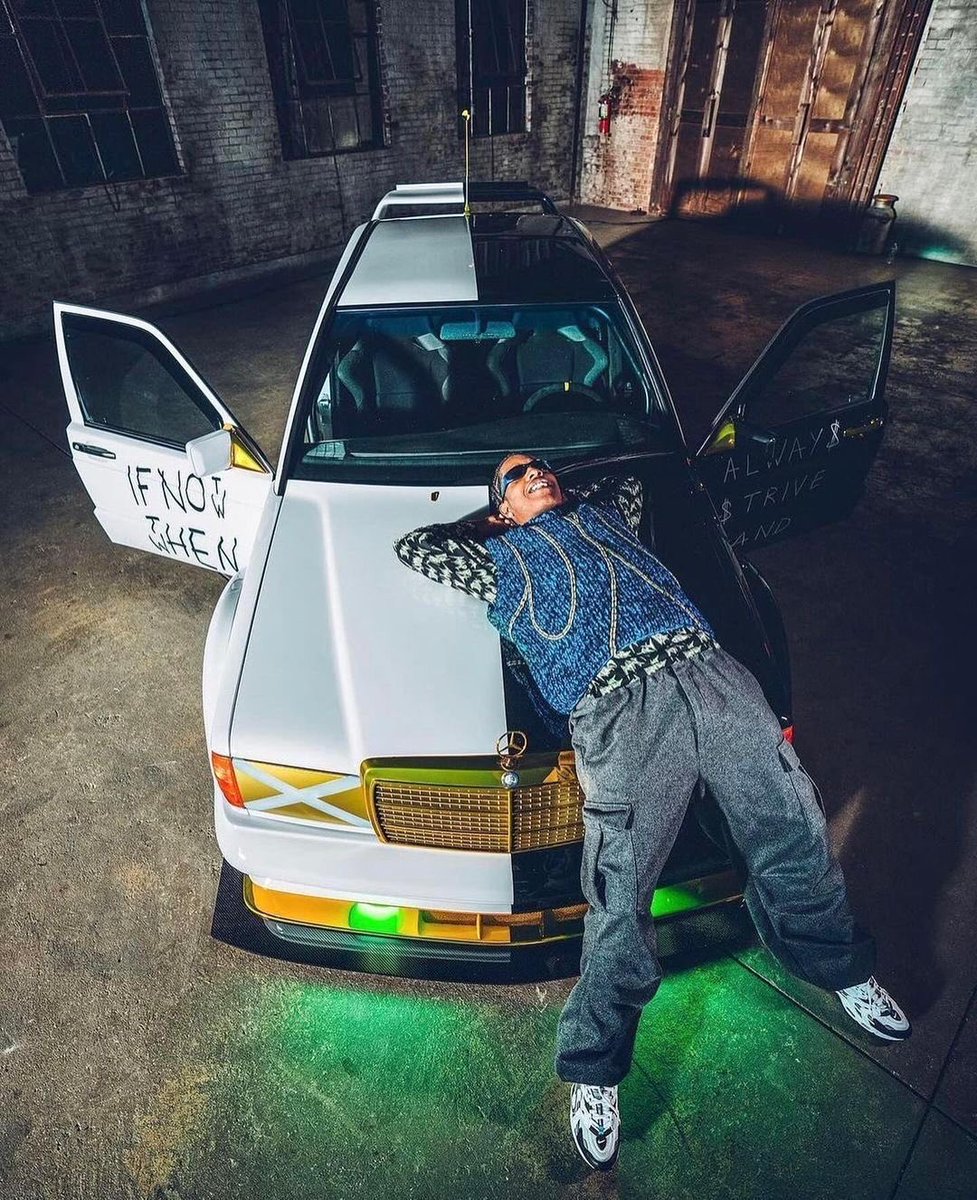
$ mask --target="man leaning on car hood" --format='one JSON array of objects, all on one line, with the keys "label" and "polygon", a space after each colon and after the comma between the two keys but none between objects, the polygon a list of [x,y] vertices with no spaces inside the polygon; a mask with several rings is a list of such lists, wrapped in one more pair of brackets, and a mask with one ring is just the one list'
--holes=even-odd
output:
[{"label": "man leaning on car hood", "polygon": [[565,492],[547,462],[528,453],[516,452],[504,456],[491,478],[492,514],[482,519],[419,528],[401,538],[394,549],[408,567],[488,603],[488,620],[519,650],[546,701],[567,717],[584,801],[582,887],[587,903],[580,976],[559,1018],[556,1057],[557,1075],[571,1084],[570,1127],[577,1150],[592,1169],[608,1170],[617,1159],[620,1131],[617,1085],[629,1071],[640,1014],[662,981],[650,908],[654,890],[698,780],[703,780],[721,808],[748,870],[745,900],[762,940],[788,971],[810,983],[837,992],[848,1015],[878,1037],[900,1041],[912,1032],[901,1009],[874,979],[875,943],[853,920],[841,869],[830,848],[823,815],[808,777],[753,675],[718,644],[708,620],[665,566],[637,538],[642,506],[641,484],[634,478],[604,479],[575,493]]}]

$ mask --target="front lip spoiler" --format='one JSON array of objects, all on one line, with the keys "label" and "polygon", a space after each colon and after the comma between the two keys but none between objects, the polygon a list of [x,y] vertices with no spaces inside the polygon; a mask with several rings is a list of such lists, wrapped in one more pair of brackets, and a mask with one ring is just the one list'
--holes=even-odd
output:
[{"label": "front lip spoiler", "polygon": [[[240,947],[309,964],[404,978],[510,982],[569,978],[579,973],[580,935],[550,942],[500,946],[443,942],[341,931],[263,918],[262,923],[272,942],[285,952],[249,945]],[[658,957],[691,966],[715,955],[755,944],[755,930],[741,902],[732,898],[656,922]]]},{"label": "front lip spoiler", "polygon": [[[357,904],[271,891],[256,885],[245,875],[241,883],[245,905],[277,939],[319,949],[377,953],[396,957],[508,964],[530,952],[579,943],[583,930],[584,904],[526,914],[431,913],[406,907],[384,906],[392,915],[388,929],[357,929],[353,912]],[[741,901],[740,880],[736,872],[724,871],[687,881],[678,887],[658,889],[655,922],[659,932],[678,919]]]},{"label": "front lip spoiler", "polygon": [[406,947],[422,945],[434,949],[433,958],[453,957],[448,951],[457,949],[460,958],[497,956],[512,949],[552,944],[581,936],[583,929],[583,916],[587,906],[582,903],[524,913],[448,912],[387,904],[377,905],[295,894],[266,888],[245,875],[242,886],[244,903],[276,936],[306,944],[325,945],[324,937],[338,935],[341,940],[330,944],[352,949],[361,937],[378,938]]},{"label": "front lip spoiler", "polygon": [[[402,958],[436,961],[474,962],[488,964],[510,964],[518,947],[508,946],[492,946],[476,943],[442,942],[413,938],[345,931],[263,917],[264,926],[276,937],[289,942],[318,949],[354,952],[362,955],[381,956],[394,960]],[[531,943],[532,947],[538,949],[542,943]]]},{"label": "front lip spoiler", "polygon": [[[225,861],[222,866],[210,930],[213,939],[235,950],[273,960],[300,964],[317,969],[340,970],[372,976],[478,984],[488,982],[504,984],[569,980],[579,973],[581,944],[579,937],[512,948],[506,945],[492,946],[492,957],[487,959],[483,948],[446,943],[438,947],[432,956],[430,942],[393,937],[351,932],[337,938],[334,931],[290,923],[287,929],[270,927],[268,921],[249,910],[242,900],[243,875]],[[756,931],[738,895],[656,920],[659,959],[675,962],[683,969],[756,944]]]}]

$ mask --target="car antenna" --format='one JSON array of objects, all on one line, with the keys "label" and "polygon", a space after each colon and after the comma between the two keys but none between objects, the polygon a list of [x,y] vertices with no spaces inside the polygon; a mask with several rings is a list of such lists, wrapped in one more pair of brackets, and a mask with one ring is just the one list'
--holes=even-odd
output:
[{"label": "car antenna", "polygon": [[469,197],[470,177],[470,146],[472,111],[474,107],[474,88],[473,81],[474,73],[472,0],[467,0],[468,69],[468,105],[462,112],[462,117],[464,121],[465,162],[464,181],[464,214],[467,220],[471,218],[471,210]]},{"label": "car antenna", "polygon": [[470,169],[470,145],[471,111],[467,108],[462,111],[462,117],[465,123],[464,128],[464,151],[465,157],[464,180],[464,206],[463,210],[466,218],[470,218],[471,212],[469,197]]}]

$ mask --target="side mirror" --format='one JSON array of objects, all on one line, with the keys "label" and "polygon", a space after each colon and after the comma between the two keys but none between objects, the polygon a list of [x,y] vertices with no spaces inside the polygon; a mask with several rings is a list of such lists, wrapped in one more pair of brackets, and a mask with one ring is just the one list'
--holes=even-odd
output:
[{"label": "side mirror", "polygon": [[761,450],[765,455],[772,455],[776,448],[776,435],[768,429],[752,424],[739,418],[733,418],[726,421],[717,431],[704,453],[709,454],[732,451],[737,448]]},{"label": "side mirror", "polygon": [[231,468],[233,455],[233,446],[232,435],[228,430],[221,429],[192,440],[186,443],[186,450],[192,471],[202,478]]}]

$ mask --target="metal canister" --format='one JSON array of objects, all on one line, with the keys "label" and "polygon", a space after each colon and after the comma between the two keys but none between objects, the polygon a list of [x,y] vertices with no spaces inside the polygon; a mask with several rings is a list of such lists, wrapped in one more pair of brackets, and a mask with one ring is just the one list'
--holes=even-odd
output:
[{"label": "metal canister", "polygon": [[885,253],[897,215],[894,203],[900,198],[896,195],[883,193],[873,196],[871,202],[864,212],[860,221],[855,246],[855,252],[880,256]]}]

